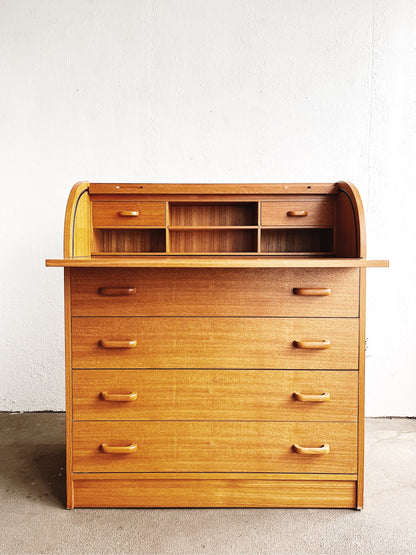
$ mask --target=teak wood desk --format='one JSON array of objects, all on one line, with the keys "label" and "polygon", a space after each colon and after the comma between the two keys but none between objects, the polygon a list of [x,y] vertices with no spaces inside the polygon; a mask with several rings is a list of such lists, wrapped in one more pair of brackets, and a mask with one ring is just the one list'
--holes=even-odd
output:
[{"label": "teak wood desk", "polygon": [[363,507],[365,274],[367,266],[388,266],[388,262],[366,260],[364,216],[361,200],[354,186],[345,182],[320,184],[108,184],[81,182],[72,187],[65,216],[64,259],[47,261],[47,265],[65,267],[67,462],[67,506],[77,507]]}]

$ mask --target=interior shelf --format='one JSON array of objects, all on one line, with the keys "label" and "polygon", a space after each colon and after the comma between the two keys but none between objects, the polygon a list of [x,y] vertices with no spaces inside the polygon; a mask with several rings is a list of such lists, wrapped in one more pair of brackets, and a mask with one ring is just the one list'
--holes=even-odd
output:
[{"label": "interior shelf", "polygon": [[223,230],[243,230],[258,229],[258,226],[171,226],[168,228],[172,231],[193,231],[198,230],[196,231]]}]

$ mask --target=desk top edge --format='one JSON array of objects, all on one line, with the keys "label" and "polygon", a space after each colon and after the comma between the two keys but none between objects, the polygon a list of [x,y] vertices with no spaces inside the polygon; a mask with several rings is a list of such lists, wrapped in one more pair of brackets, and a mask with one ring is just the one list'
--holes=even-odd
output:
[{"label": "desk top edge", "polygon": [[131,268],[217,268],[352,268],[389,267],[389,260],[372,260],[352,258],[347,259],[335,258],[322,258],[318,259],[304,258],[263,257],[255,257],[209,256],[205,257],[161,256],[153,257],[148,256],[144,257],[110,257],[96,258],[86,257],[55,259],[46,259],[46,267],[66,267]]}]

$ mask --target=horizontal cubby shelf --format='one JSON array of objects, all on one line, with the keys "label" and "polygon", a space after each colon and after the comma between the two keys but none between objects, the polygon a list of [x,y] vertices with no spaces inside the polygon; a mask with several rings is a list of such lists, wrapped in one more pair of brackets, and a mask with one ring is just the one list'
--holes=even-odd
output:
[{"label": "horizontal cubby shelf", "polygon": [[222,231],[229,230],[233,231],[238,230],[243,230],[258,229],[258,226],[169,226],[170,231],[201,231],[220,230]]}]

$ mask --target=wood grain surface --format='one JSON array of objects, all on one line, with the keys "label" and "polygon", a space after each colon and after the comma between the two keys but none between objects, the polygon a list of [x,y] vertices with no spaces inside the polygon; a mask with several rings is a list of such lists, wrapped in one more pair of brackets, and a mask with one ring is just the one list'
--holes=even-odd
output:
[{"label": "wood grain surface", "polygon": [[[73,472],[246,472],[357,473],[357,423],[295,422],[235,422],[213,421],[131,421],[73,422]],[[330,453],[323,455],[300,455],[293,450],[293,444],[316,448],[324,444],[330,444]],[[129,454],[107,454],[99,447],[103,444],[119,447],[137,443],[137,451]]]},{"label": "wood grain surface", "polygon": [[[200,318],[189,317],[93,318],[73,317],[72,322],[72,355],[74,368],[245,368],[272,369],[342,369],[353,370],[358,368],[358,319],[310,318]],[[322,350],[297,349],[293,344],[294,340],[320,341],[329,339],[332,347]],[[126,349],[105,349],[99,345],[101,340],[137,341],[137,347]]]},{"label": "wood grain surface", "polygon": [[[165,209],[165,202],[127,201],[121,201],[113,202],[92,202],[92,223],[93,227],[108,227],[141,226],[166,226]],[[138,216],[123,216],[122,212],[136,212]]]},{"label": "wood grain surface", "polygon": [[[72,315],[78,316],[229,316],[354,317],[358,317],[359,269],[322,269],[319,273],[312,269],[134,269],[75,269],[71,273]],[[330,289],[328,296],[302,296],[293,293],[296,288],[317,288]],[[122,290],[119,296],[102,294],[101,288],[118,288]],[[121,293],[126,289],[136,289],[136,293],[126,296]]]},{"label": "wood grain surface", "polygon": [[99,480],[78,480],[74,483],[75,493],[75,506],[80,507],[289,507],[322,508],[355,508],[355,482],[347,481],[305,481],[298,480],[288,481],[253,479],[218,479],[212,478],[208,480],[184,479],[179,477],[175,479],[155,480],[148,479],[142,480],[121,479]]},{"label": "wood grain surface", "polygon": [[[298,201],[295,197],[289,200],[275,201],[265,201],[261,202],[261,225],[266,226],[270,226],[311,227],[315,226],[320,227],[332,226],[334,222],[334,212],[335,202],[332,197],[323,196],[318,199]],[[307,215],[298,216],[289,214],[294,212],[305,213]]]},{"label": "wood grain surface", "polygon": [[[323,421],[357,421],[358,375],[357,371],[296,371],[232,370],[142,370],[73,370],[73,416],[75,420],[235,420]],[[294,392],[307,395],[330,393],[330,402],[304,402],[295,400]],[[136,394],[135,401],[121,402],[104,401],[102,393],[111,394]]]}]

